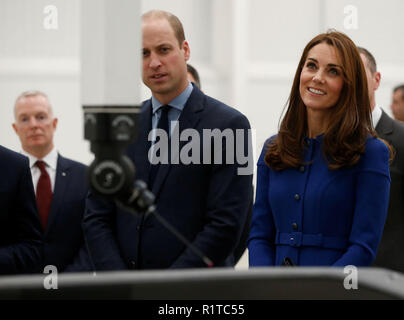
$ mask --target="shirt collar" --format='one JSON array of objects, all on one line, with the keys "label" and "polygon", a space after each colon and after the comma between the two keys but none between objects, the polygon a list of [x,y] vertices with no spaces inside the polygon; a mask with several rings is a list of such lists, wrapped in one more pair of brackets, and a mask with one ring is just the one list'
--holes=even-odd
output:
[{"label": "shirt collar", "polygon": [[380,107],[376,106],[375,107],[372,112],[372,118],[373,126],[375,129],[382,115],[382,111]]},{"label": "shirt collar", "polygon": [[[183,110],[186,103],[192,92],[193,88],[192,84],[188,81],[188,85],[184,91],[178,96],[168,103],[170,106],[180,111],[180,112]],[[153,96],[152,97],[152,109],[153,115],[163,104],[159,101]]]},{"label": "shirt collar", "polygon": [[53,148],[51,152],[49,152],[46,156],[41,159],[36,158],[36,157],[23,150],[22,149],[21,153],[29,158],[29,163],[31,169],[34,165],[35,165],[36,161],[40,160],[44,161],[47,165],[48,166],[54,170],[56,170],[58,153],[57,152],[55,148]]}]

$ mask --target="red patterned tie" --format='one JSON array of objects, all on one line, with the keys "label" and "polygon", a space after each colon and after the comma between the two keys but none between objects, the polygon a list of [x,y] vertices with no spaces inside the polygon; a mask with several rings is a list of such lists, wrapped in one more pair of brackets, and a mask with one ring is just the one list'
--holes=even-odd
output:
[{"label": "red patterned tie", "polygon": [[42,161],[38,161],[34,164],[41,170],[41,174],[37,184],[36,195],[37,204],[40,218],[44,231],[46,227],[51,204],[52,194],[51,183],[49,174],[46,170],[46,163]]}]

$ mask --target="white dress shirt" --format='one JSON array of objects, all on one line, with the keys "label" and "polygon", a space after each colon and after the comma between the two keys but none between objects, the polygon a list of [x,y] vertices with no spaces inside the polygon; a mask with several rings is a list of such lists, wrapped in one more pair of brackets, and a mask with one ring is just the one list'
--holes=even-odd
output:
[{"label": "white dress shirt", "polygon": [[376,106],[375,107],[372,112],[372,118],[373,126],[375,129],[382,115],[382,111],[380,107]]},{"label": "white dress shirt", "polygon": [[46,169],[50,177],[51,183],[52,193],[54,190],[56,175],[57,160],[58,154],[55,148],[53,148],[51,152],[47,154],[44,158],[40,159],[39,159],[28,153],[24,151],[20,152],[29,158],[29,166],[30,166],[33,183],[34,188],[36,193],[37,186],[41,173],[40,169],[36,166],[35,165],[35,164],[37,160],[41,160],[45,162],[46,164]]}]

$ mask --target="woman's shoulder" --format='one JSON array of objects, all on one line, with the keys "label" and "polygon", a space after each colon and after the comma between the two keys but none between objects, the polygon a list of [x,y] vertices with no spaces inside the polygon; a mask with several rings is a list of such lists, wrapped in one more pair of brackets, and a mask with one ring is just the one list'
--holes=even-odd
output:
[{"label": "woman's shoulder", "polygon": [[365,153],[368,154],[387,154],[388,157],[389,151],[389,150],[387,146],[380,138],[376,137],[371,137],[371,136],[367,138],[366,142],[366,146]]},{"label": "woman's shoulder", "polygon": [[266,165],[265,162],[265,156],[271,143],[276,139],[277,135],[274,135],[265,140],[265,141],[263,145],[262,150],[260,156],[258,160],[258,165]]},{"label": "woman's shoulder", "polygon": [[386,144],[380,139],[376,137],[368,137],[366,141],[365,152],[362,157],[361,162],[363,168],[369,170],[380,170],[386,174],[389,172],[389,150]]}]

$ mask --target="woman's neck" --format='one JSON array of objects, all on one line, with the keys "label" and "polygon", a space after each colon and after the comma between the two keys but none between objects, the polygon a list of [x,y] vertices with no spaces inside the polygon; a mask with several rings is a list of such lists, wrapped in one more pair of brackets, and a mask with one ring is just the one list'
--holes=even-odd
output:
[{"label": "woman's neck", "polygon": [[308,110],[307,118],[308,120],[308,137],[310,138],[314,138],[324,133],[328,125],[330,119],[329,118],[329,112],[326,112],[326,110]]}]

